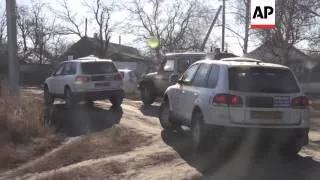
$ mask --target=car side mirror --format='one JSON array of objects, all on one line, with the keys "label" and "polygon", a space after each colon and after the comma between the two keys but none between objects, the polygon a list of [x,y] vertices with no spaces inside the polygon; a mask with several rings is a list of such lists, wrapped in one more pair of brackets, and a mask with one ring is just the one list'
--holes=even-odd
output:
[{"label": "car side mirror", "polygon": [[48,76],[53,76],[53,71],[51,70],[48,71]]},{"label": "car side mirror", "polygon": [[174,83],[178,82],[179,78],[179,75],[177,74],[172,74],[171,76],[170,74],[169,81],[169,82]]}]

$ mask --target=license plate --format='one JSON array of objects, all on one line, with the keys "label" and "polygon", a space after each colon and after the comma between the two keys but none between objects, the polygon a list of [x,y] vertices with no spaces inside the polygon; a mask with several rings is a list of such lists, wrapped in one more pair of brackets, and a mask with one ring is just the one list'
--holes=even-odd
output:
[{"label": "license plate", "polygon": [[96,82],[95,87],[105,87],[110,85],[109,81],[108,83],[97,83]]},{"label": "license plate", "polygon": [[276,96],[278,97],[274,97],[274,107],[280,107],[278,108],[284,107],[282,108],[289,107],[291,106],[291,101],[289,96]]},{"label": "license plate", "polygon": [[256,119],[282,119],[282,112],[274,111],[252,111],[251,114],[251,118]]}]

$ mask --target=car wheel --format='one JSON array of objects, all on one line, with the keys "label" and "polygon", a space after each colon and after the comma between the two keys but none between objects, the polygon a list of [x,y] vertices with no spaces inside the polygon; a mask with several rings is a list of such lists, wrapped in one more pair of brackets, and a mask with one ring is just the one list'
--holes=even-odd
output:
[{"label": "car wheel", "polygon": [[53,96],[49,91],[49,90],[48,86],[45,86],[44,89],[44,97],[45,103],[47,106],[51,106],[52,105],[54,101],[54,97]]},{"label": "car wheel", "polygon": [[206,143],[205,140],[206,140],[206,136],[208,132],[207,128],[203,121],[203,116],[201,112],[197,111],[196,111],[193,116],[192,120],[191,131],[192,145],[192,149],[196,151],[203,151]]},{"label": "car wheel", "polygon": [[160,123],[163,128],[163,129],[168,130],[173,130],[178,129],[181,125],[180,123],[173,118],[169,108],[169,102],[166,101],[161,104],[159,116]]},{"label": "car wheel", "polygon": [[115,97],[111,97],[110,99],[112,106],[116,107],[120,107],[123,101],[123,97],[119,96],[113,96]]},{"label": "car wheel", "polygon": [[151,88],[145,87],[141,90],[140,95],[142,100],[144,104],[144,105],[148,106],[152,104],[155,101],[156,97],[157,96],[153,95],[150,89]]},{"label": "car wheel", "polygon": [[64,93],[64,97],[65,101],[66,101],[65,106],[67,109],[70,109],[74,107],[76,103],[74,99],[73,95],[70,89],[71,88],[66,88]]},{"label": "car wheel", "polygon": [[287,143],[286,143],[282,145],[281,145],[280,149],[280,153],[281,153],[283,157],[292,159],[293,158],[298,157],[298,155],[297,155],[302,147],[301,147],[294,142],[296,141],[292,141]]}]

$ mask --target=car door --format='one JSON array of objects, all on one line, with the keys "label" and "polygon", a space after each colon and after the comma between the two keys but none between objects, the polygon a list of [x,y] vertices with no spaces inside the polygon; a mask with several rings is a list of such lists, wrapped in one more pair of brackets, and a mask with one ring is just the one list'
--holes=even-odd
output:
[{"label": "car door", "polygon": [[198,69],[195,74],[194,77],[191,81],[191,83],[187,84],[182,87],[182,92],[180,95],[180,99],[183,104],[183,109],[180,109],[185,111],[183,114],[183,119],[184,119],[189,123],[191,122],[192,112],[195,105],[195,101],[198,97],[201,94],[205,93],[207,86],[207,80],[209,72],[211,68],[211,65],[206,63],[201,63],[198,68]]},{"label": "car door", "polygon": [[71,91],[74,91],[73,84],[74,79],[75,79],[74,75],[76,74],[76,63],[74,62],[67,62],[69,63],[65,63],[65,64],[60,77],[59,78],[58,85],[57,83],[58,91],[61,94],[65,93],[64,92],[64,88],[67,84],[71,89]]},{"label": "car door", "polygon": [[63,63],[59,65],[57,69],[53,72],[52,76],[48,81],[49,89],[52,89],[50,90],[53,94],[57,95],[59,94],[58,87],[59,80],[63,70],[64,66],[65,63]]},{"label": "car door", "polygon": [[183,120],[186,120],[183,118],[187,116],[185,116],[186,110],[187,107],[188,109],[188,105],[185,104],[188,102],[190,102],[190,100],[184,98],[189,98],[186,93],[187,91],[190,87],[193,79],[199,67],[199,64],[193,64],[195,65],[191,65],[183,74],[179,82],[179,89],[177,92],[177,107],[176,105],[177,112],[177,116]]},{"label": "car door", "polygon": [[164,66],[162,71],[159,71],[159,72],[156,76],[154,80],[154,84],[156,89],[158,93],[163,94],[167,88],[168,87],[174,84],[174,82],[170,82],[169,79],[174,73],[175,75],[175,60],[171,59],[167,60]]},{"label": "car door", "polygon": [[219,87],[220,71],[220,66],[216,64],[213,64],[208,76],[207,87],[207,91],[203,95],[208,99],[204,100],[203,99],[202,108],[202,112],[206,121],[218,120],[223,119],[228,119],[228,115],[229,113],[228,109],[223,106],[213,106],[213,101],[214,97],[216,94],[221,92],[221,89],[223,92],[224,87],[223,82],[221,82]]}]

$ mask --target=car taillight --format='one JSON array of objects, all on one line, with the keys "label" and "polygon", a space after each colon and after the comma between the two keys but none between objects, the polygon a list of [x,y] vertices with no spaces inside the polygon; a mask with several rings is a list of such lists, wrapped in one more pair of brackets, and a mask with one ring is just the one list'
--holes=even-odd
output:
[{"label": "car taillight", "polygon": [[121,73],[117,73],[114,77],[114,80],[122,80],[123,77],[122,77]]},{"label": "car taillight", "polygon": [[309,107],[310,104],[309,99],[307,96],[299,96],[301,97],[297,97],[292,100],[292,106],[295,107],[301,108],[305,108]]},{"label": "car taillight", "polygon": [[92,79],[88,76],[77,76],[75,79],[75,83],[77,84],[81,84],[90,82],[91,80]]},{"label": "car taillight", "polygon": [[222,105],[235,106],[239,106],[243,104],[242,98],[238,96],[234,95],[226,94],[217,94],[213,99],[213,103],[216,105]]}]

